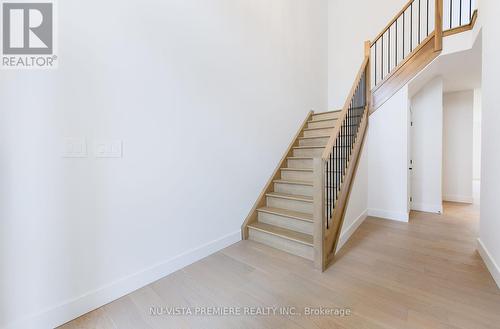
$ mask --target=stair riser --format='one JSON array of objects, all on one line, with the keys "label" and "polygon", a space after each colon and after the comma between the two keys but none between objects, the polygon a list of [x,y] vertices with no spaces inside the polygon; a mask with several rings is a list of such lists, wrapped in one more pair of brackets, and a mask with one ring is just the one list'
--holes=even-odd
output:
[{"label": "stair riser", "polygon": [[296,160],[289,159],[288,161],[287,159],[288,168],[298,168],[302,169],[313,168],[313,161],[312,159],[304,160],[306,159]]},{"label": "stair riser", "polygon": [[326,135],[330,135],[332,134],[334,129],[332,128],[328,128],[330,129],[318,129],[314,130],[304,131],[304,137],[313,137]]},{"label": "stair riser", "polygon": [[249,239],[257,242],[262,243],[274,248],[305,258],[313,261],[314,251],[312,247],[290,240],[279,237],[274,235],[250,228],[249,229]]},{"label": "stair riser", "polygon": [[313,187],[311,186],[299,185],[295,184],[291,184],[275,183],[274,187],[274,191],[280,193],[295,195],[302,196],[313,196]]},{"label": "stair riser", "polygon": [[294,149],[293,152],[294,157],[318,157],[322,156],[324,149],[325,148],[314,148],[310,149]]},{"label": "stair riser", "polygon": [[329,137],[323,137],[321,138],[307,139],[299,140],[299,146],[326,146],[329,140]]},{"label": "stair riser", "polygon": [[278,215],[261,212],[259,212],[258,217],[258,221],[264,223],[291,230],[303,233],[313,235],[313,223],[309,222],[287,217],[285,217]]},{"label": "stair riser", "polygon": [[312,181],[313,179],[313,174],[312,172],[292,171],[281,171],[281,178],[284,180],[291,180],[308,181]]},{"label": "stair riser", "polygon": [[267,197],[267,205],[268,207],[285,209],[310,214],[312,214],[313,210],[313,204],[310,202],[299,201],[273,197]]},{"label": "stair riser", "polygon": [[334,113],[317,114],[313,115],[313,120],[319,120],[334,119],[338,118],[338,113],[340,112],[332,112]]},{"label": "stair riser", "polygon": [[310,128],[317,128],[330,127],[335,126],[335,124],[336,120],[330,120],[326,121],[321,121],[315,122],[313,121],[308,123],[307,127]]}]

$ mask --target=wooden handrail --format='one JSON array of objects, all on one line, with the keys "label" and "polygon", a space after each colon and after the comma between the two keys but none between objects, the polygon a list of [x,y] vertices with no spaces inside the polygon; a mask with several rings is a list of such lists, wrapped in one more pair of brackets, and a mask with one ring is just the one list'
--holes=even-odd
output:
[{"label": "wooden handrail", "polygon": [[365,71],[367,66],[369,62],[369,56],[365,56],[364,60],[359,71],[356,76],[354,83],[349,93],[345,103],[337,120],[337,123],[329,140],[322,155],[322,160],[327,161],[332,151],[335,142],[340,132],[341,124],[344,120],[347,114],[349,106],[358,86],[362,76]]},{"label": "wooden handrail", "polygon": [[373,46],[385,33],[399,18],[411,5],[415,0],[409,0],[407,3],[393,18],[384,28],[374,39],[371,43],[371,46]]}]

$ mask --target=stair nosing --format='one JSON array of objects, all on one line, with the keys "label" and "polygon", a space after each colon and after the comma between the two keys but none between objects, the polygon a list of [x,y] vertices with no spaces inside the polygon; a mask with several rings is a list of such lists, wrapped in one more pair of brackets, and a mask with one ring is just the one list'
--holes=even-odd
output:
[{"label": "stair nosing", "polygon": [[313,168],[292,168],[286,167],[288,168],[282,168],[279,170],[286,171],[292,171],[309,172],[313,172]]},{"label": "stair nosing", "polygon": [[332,136],[330,135],[320,135],[322,136],[317,136],[303,137],[299,137],[299,140],[311,139],[324,138],[329,138]]},{"label": "stair nosing", "polygon": [[319,145],[313,145],[311,146],[301,146],[293,147],[293,149],[307,149],[320,148],[324,148],[327,146],[325,145],[321,146]]},{"label": "stair nosing", "polygon": [[313,157],[288,157],[287,160],[312,160],[315,158]]},{"label": "stair nosing", "polygon": [[278,179],[273,181],[275,183],[283,184],[296,185],[309,186],[313,186],[313,182],[308,181],[292,180],[282,179]]},{"label": "stair nosing", "polygon": [[325,129],[333,129],[336,127],[334,126],[326,126],[328,127],[312,128],[304,128],[304,131],[318,130]]},{"label": "stair nosing", "polygon": [[308,121],[308,123],[314,123],[323,122],[327,121],[338,120],[338,118],[332,118],[330,119],[323,119],[315,120],[313,119]]},{"label": "stair nosing", "polygon": [[337,110],[333,110],[324,112],[314,113],[313,114],[313,115],[317,115],[326,114],[340,112],[343,110],[341,109]]},{"label": "stair nosing", "polygon": [[[292,241],[308,246],[313,247],[314,244],[306,241],[302,240],[283,234],[266,230],[263,228],[256,226],[255,227],[255,223],[252,223],[248,225],[248,227],[259,231],[279,237]],[[266,224],[267,226],[276,227],[278,227],[277,226]],[[291,230],[286,229],[284,229],[288,231],[297,232]],[[312,236],[304,233],[301,234]]]},{"label": "stair nosing", "polygon": [[272,192],[268,193],[266,193],[266,197],[273,197],[278,198],[291,200],[305,202],[309,203],[313,203],[313,198],[311,197],[300,195],[294,195],[282,193]]},{"label": "stair nosing", "polygon": [[[295,215],[287,214],[279,211],[285,211],[287,210],[283,209],[268,207],[262,207],[257,209],[258,212],[262,212],[275,215],[289,218],[303,221],[311,223],[315,222],[314,221],[311,214],[304,213],[293,211],[288,211],[290,212],[294,212],[302,215]],[[269,210],[274,209],[278,211]],[[305,217],[300,217],[303,216]]]}]

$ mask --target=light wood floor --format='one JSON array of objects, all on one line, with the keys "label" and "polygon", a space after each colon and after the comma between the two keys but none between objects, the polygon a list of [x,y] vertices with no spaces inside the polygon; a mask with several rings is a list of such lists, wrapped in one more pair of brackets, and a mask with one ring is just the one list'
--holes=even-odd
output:
[{"label": "light wood floor", "polygon": [[[310,262],[250,241],[241,242],[61,327],[65,329],[87,328],[104,329],[223,328],[334,328],[370,329],[387,328],[403,329],[422,328],[470,329],[500,328],[500,292],[475,249],[478,229],[478,216],[476,207],[446,203],[444,216],[413,213],[409,224],[371,218],[367,219],[340,253],[337,262],[322,274],[313,270]],[[295,306],[300,313],[304,307],[345,307],[353,310],[350,317],[307,316],[180,317],[154,316],[149,315],[151,306]]]}]

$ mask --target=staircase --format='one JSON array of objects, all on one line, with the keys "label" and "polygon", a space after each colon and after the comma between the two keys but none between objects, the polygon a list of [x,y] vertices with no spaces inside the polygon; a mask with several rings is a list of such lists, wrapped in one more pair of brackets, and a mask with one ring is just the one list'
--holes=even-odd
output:
[{"label": "staircase", "polygon": [[[310,260],[318,270],[324,271],[334,258],[341,231],[350,194],[367,128],[370,115],[440,54],[442,50],[444,37],[472,29],[477,18],[472,1],[460,1],[458,8],[451,1],[448,8],[444,8],[442,0],[410,0],[373,41],[366,41],[364,60],[355,78],[342,110],[320,113],[309,112],[242,226],[242,238],[253,240]],[[442,19],[449,16],[448,21]]]},{"label": "staircase", "polygon": [[273,191],[266,193],[263,205],[256,209],[257,215],[256,221],[248,225],[248,238],[314,261],[313,214],[313,158],[322,156],[326,146],[333,133],[340,111],[328,112],[308,115],[307,122],[294,141],[291,154],[286,156],[286,160],[279,169],[279,176],[272,180]]}]

